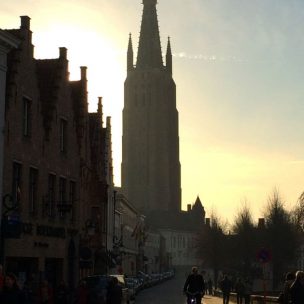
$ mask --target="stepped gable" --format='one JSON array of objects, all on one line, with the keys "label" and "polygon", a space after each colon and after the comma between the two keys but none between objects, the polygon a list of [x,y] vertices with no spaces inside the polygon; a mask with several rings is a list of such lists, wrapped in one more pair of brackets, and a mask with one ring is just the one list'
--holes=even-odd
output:
[{"label": "stepped gable", "polygon": [[[6,85],[6,108],[10,107],[9,106],[9,96],[13,96],[15,88],[14,84],[17,82],[17,76],[21,60],[20,55],[21,57],[21,51],[20,47],[12,49],[11,50],[7,55],[7,64]],[[15,29],[13,30],[2,30],[5,32],[19,40],[20,44],[21,40],[20,30]]]},{"label": "stepped gable", "polygon": [[77,81],[69,81],[70,88],[71,92],[71,96],[73,101],[73,106],[75,118],[76,125],[77,135],[80,145],[81,145],[81,140],[84,136],[84,130],[86,130],[88,126],[88,110],[87,87],[87,83],[86,72],[87,68],[85,66],[81,66],[81,79]]},{"label": "stepped gable", "polygon": [[46,134],[46,139],[48,139],[52,121],[54,117],[54,111],[56,108],[56,102],[59,86],[59,82],[61,78],[61,74],[62,68],[61,63],[59,59],[45,59],[39,60],[35,59],[37,76],[38,83],[40,94],[40,98],[42,107],[43,123],[45,128]]},{"label": "stepped gable", "polygon": [[77,132],[77,136],[79,140],[82,136],[82,128],[80,125],[80,121],[83,120],[83,114],[80,109],[80,105],[82,101],[82,85],[81,80],[77,80],[79,81],[70,81],[71,97],[72,97],[73,107],[75,115],[76,126]]},{"label": "stepped gable", "polygon": [[16,37],[17,38],[21,39],[22,37],[21,30],[19,29],[4,29],[4,31]]}]

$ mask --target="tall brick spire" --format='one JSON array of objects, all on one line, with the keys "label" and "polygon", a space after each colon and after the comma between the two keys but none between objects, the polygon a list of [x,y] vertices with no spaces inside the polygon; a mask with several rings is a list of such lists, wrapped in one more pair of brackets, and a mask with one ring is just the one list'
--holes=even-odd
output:
[{"label": "tall brick spire", "polygon": [[138,51],[136,68],[162,68],[163,64],[161,48],[159,32],[157,14],[156,8],[157,0],[143,0],[143,6],[144,4],[142,19]]}]

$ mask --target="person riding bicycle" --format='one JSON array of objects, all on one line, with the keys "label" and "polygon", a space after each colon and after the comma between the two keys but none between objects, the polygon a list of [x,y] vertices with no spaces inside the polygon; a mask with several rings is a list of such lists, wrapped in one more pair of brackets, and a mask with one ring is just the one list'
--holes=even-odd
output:
[{"label": "person riding bicycle", "polygon": [[201,302],[202,297],[205,291],[205,285],[204,280],[202,275],[198,274],[198,268],[194,266],[193,268],[192,266],[192,273],[187,277],[183,290],[185,294],[186,292],[187,298],[187,304],[191,304],[191,300],[192,296],[195,296],[197,304],[200,304]]}]

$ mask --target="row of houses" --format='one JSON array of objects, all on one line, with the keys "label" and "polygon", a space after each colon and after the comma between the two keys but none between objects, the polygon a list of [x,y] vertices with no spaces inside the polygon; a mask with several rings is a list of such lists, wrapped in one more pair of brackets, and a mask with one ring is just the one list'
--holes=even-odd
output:
[{"label": "row of houses", "polygon": [[[94,273],[121,272],[132,275],[141,270],[149,273],[164,271],[178,263],[178,257],[193,263],[194,255],[190,259],[185,239],[177,244],[176,240],[181,238],[181,232],[167,227],[162,230],[148,224],[145,215],[141,214],[113,183],[113,173],[110,116],[103,123],[102,98],[97,98],[97,112],[88,112],[87,67],[80,67],[80,79],[76,81],[69,81],[67,49],[60,46],[58,59],[34,59],[34,49],[29,16],[21,16],[21,23],[19,29],[0,30],[0,122],[2,131],[0,135],[0,194],[2,198],[0,206],[1,222],[1,242],[0,263],[4,265],[5,270],[15,272],[21,281],[30,277],[38,281],[47,278],[55,287],[63,279],[73,288],[81,277]],[[188,237],[186,232],[186,239],[193,242],[193,232]]]}]

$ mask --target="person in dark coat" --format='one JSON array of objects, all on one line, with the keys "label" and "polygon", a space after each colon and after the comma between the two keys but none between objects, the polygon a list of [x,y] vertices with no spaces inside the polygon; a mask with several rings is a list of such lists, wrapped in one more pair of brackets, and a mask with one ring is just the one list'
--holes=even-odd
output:
[{"label": "person in dark coat", "polygon": [[183,291],[186,293],[187,297],[187,303],[190,304],[191,302],[191,294],[196,296],[196,303],[201,303],[202,296],[205,292],[205,286],[204,279],[202,275],[198,274],[198,271],[197,267],[192,267],[192,272],[187,278],[184,285]]},{"label": "person in dark coat", "polygon": [[107,303],[110,304],[121,304],[122,300],[122,288],[118,283],[118,279],[115,277],[114,276],[110,282],[108,289]]},{"label": "person in dark coat", "polygon": [[291,297],[290,288],[295,279],[295,274],[291,272],[288,272],[285,277],[285,280],[283,290],[279,297],[278,302],[281,304],[290,304],[291,300]]},{"label": "person in dark coat", "polygon": [[245,286],[242,280],[240,279],[242,278],[238,278],[235,284],[235,290],[237,298],[237,304],[242,304],[244,296]]},{"label": "person in dark coat", "polygon": [[211,278],[209,278],[207,282],[208,289],[208,293],[209,295],[213,295],[213,282]]},{"label": "person in dark coat", "polygon": [[12,273],[7,273],[9,274],[5,275],[4,284],[2,292],[0,298],[0,303],[11,304],[19,304],[24,303],[21,291],[18,286],[17,283],[16,276]]},{"label": "person in dark coat", "polygon": [[223,304],[228,304],[229,302],[230,295],[232,284],[227,275],[226,274],[220,284],[223,296]]},{"label": "person in dark coat", "polygon": [[296,277],[294,281],[291,285],[290,289],[291,303],[294,304],[303,304],[304,302],[304,272],[302,271],[297,271],[296,273]]}]

